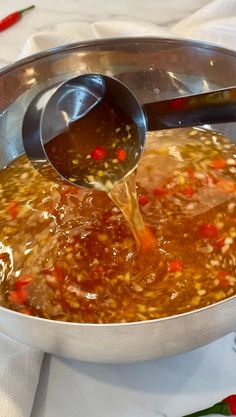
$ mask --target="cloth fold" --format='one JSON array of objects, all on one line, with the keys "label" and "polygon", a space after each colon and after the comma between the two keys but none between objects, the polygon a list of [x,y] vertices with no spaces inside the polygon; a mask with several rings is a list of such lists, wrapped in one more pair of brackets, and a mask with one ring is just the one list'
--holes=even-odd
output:
[{"label": "cloth fold", "polygon": [[[73,42],[112,37],[145,36],[182,37],[208,41],[226,47],[234,49],[236,45],[236,0],[214,0],[190,16],[170,28],[159,27],[152,23],[136,21],[101,21],[93,23],[80,22],[62,23],[53,27],[51,31],[34,34],[28,39],[21,52],[19,59],[40,51]],[[43,357],[43,353],[22,344],[0,334],[0,389],[1,417],[29,417],[30,415],[39,378],[41,364]]]},{"label": "cloth fold", "polygon": [[80,22],[68,22],[55,25],[51,31],[37,33],[31,36],[26,42],[19,56],[19,59],[37,52],[65,44],[81,41],[103,38],[137,36],[150,36],[177,37],[188,38],[210,42],[224,47],[234,49],[236,46],[236,0],[214,0],[190,16],[177,23],[173,27],[167,28],[158,26],[150,22],[136,21],[131,21],[127,20],[123,21],[111,20],[92,23]]},{"label": "cloth fold", "polygon": [[175,35],[179,36],[208,42],[216,44],[216,45],[232,49],[236,49],[236,0],[215,0],[213,1],[190,16],[173,26],[172,31]]}]

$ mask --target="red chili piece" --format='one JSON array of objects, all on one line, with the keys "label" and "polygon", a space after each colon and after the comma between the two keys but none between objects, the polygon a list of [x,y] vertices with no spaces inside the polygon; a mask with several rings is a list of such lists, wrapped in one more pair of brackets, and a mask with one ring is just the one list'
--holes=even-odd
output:
[{"label": "red chili piece", "polygon": [[225,242],[225,238],[221,238],[217,240],[216,239],[215,246],[218,248],[222,248],[224,246]]},{"label": "red chili piece", "polygon": [[13,201],[9,203],[7,210],[9,214],[12,218],[12,219],[16,219],[18,214],[18,205],[16,201]]},{"label": "red chili piece", "polygon": [[230,284],[228,280],[227,281],[226,276],[230,275],[231,274],[225,271],[220,271],[217,276],[217,277],[219,280],[220,281],[219,286],[224,290],[228,290],[230,288]]},{"label": "red chili piece", "polygon": [[147,196],[143,195],[139,195],[138,197],[138,201],[141,206],[144,206],[150,202],[150,201]]},{"label": "red chili piece", "polygon": [[167,190],[166,189],[162,187],[157,187],[159,188],[156,188],[153,190],[153,194],[156,196],[163,196],[167,194]]},{"label": "red chili piece", "polygon": [[168,263],[168,271],[171,272],[177,272],[182,270],[183,266],[183,264],[181,260],[175,259]]},{"label": "red chili piece", "polygon": [[116,151],[116,156],[119,162],[124,162],[126,160],[127,154],[126,150],[121,148],[118,148]]},{"label": "red chili piece", "polygon": [[195,175],[195,170],[194,172],[193,168],[189,167],[187,170],[188,174],[190,177],[194,177]]},{"label": "red chili piece", "polygon": [[182,188],[181,193],[185,195],[185,196],[190,198],[195,194],[195,190],[191,187],[190,186],[188,187]]},{"label": "red chili piece", "polygon": [[11,302],[18,304],[24,304],[27,300],[28,296],[28,292],[25,288],[21,288],[23,289],[15,290],[11,291],[10,298],[9,296]]},{"label": "red chili piece", "polygon": [[209,223],[207,224],[201,224],[199,227],[199,233],[202,238],[214,239],[216,238],[218,234],[218,230],[216,226],[213,224]]},{"label": "red chili piece", "polygon": [[106,153],[107,153],[105,148],[101,147],[96,147],[96,148],[92,150],[91,154],[90,154],[93,159],[97,161],[100,161],[104,159],[106,155]]},{"label": "red chili piece", "polygon": [[29,286],[31,284],[33,277],[29,274],[24,274],[20,275],[15,283],[15,288],[17,291],[24,287]]},{"label": "red chili piece", "polygon": [[217,169],[222,169],[226,168],[227,164],[227,163],[224,159],[220,158],[222,159],[216,159],[211,162],[210,166],[214,169],[219,170]]},{"label": "red chili piece", "polygon": [[20,20],[22,16],[25,12],[34,8],[35,7],[34,5],[29,7],[15,12],[10,14],[0,21],[0,32],[5,30],[12,26]]},{"label": "red chili piece", "polygon": [[65,280],[65,276],[63,268],[59,267],[61,266],[56,266],[54,270],[55,271],[55,275],[59,281],[63,281]]}]

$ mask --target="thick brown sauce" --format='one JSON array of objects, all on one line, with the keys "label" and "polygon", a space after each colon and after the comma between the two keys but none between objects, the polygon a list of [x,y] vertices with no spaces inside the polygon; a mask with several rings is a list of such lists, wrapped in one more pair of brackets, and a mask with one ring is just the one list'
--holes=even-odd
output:
[{"label": "thick brown sauce", "polygon": [[137,171],[137,191],[144,222],[148,224],[155,238],[156,251],[143,262],[130,229],[122,214],[105,193],[52,184],[33,169],[25,157],[21,157],[0,173],[0,254],[1,304],[12,309],[28,314],[59,320],[102,323],[135,321],[169,316],[209,305],[236,294],[236,146],[218,134],[195,129],[173,131],[150,134],[145,152]]}]

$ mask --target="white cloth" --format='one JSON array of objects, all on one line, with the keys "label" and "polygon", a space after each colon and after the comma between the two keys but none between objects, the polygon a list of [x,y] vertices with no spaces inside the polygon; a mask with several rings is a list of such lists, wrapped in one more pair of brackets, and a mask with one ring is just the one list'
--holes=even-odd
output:
[{"label": "white cloth", "polygon": [[[79,21],[77,22],[66,23],[55,26],[51,32],[41,32],[30,37],[26,43],[19,57],[21,58],[46,49],[73,42],[99,38],[130,36],[167,36],[192,38],[212,42],[225,47],[236,48],[236,0],[214,0],[206,6],[172,27],[167,29],[159,27],[154,24],[135,21],[110,21],[98,22],[91,24]],[[0,417],[29,417],[30,415],[36,389],[39,377],[43,353],[10,339],[0,334]]]},{"label": "white cloth", "polygon": [[84,22],[71,22],[61,23],[57,26],[54,26],[53,30],[32,35],[27,41],[19,57],[22,58],[28,55],[47,49],[61,45],[74,42],[102,38],[136,36],[153,36],[176,37],[183,37],[207,41],[215,44],[233,49],[236,49],[236,0],[214,0],[190,16],[176,24],[171,28],[164,28],[148,22],[130,21],[119,21],[113,20],[96,22],[91,24]]},{"label": "white cloth", "polygon": [[29,347],[2,334],[0,334],[0,417],[30,417],[36,390],[38,383],[41,365],[43,357],[43,353],[36,349]]}]

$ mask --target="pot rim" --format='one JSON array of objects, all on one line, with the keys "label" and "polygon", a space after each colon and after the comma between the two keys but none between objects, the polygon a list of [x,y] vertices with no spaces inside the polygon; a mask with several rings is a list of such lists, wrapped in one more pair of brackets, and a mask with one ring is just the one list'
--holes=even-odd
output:
[{"label": "pot rim", "polygon": [[149,320],[137,321],[121,323],[122,322],[116,323],[88,323],[74,322],[70,322],[59,320],[55,320],[34,316],[27,315],[7,308],[0,305],[0,312],[2,311],[6,313],[17,317],[26,319],[31,320],[36,320],[46,324],[52,324],[60,326],[64,325],[65,326],[77,327],[80,326],[84,328],[86,327],[93,328],[93,327],[102,328],[106,327],[106,328],[126,327],[144,325],[149,325],[153,323],[159,323],[178,319],[179,320],[189,316],[195,315],[202,312],[215,308],[218,308],[218,306],[231,301],[236,298],[236,295],[230,297],[213,304],[197,309],[174,315],[160,318]]},{"label": "pot rim", "polygon": [[58,47],[48,49],[31,55],[25,58],[19,60],[12,64],[6,66],[0,69],[0,76],[4,75],[11,71],[24,65],[49,56],[59,53],[67,51],[72,51],[78,48],[86,48],[92,45],[110,45],[122,42],[128,43],[131,42],[141,42],[160,41],[167,44],[172,45],[182,45],[202,48],[220,52],[224,54],[232,55],[236,58],[236,51],[228,48],[222,47],[210,42],[180,38],[156,37],[151,36],[139,37],[121,37],[113,38],[97,39],[66,44]]}]

